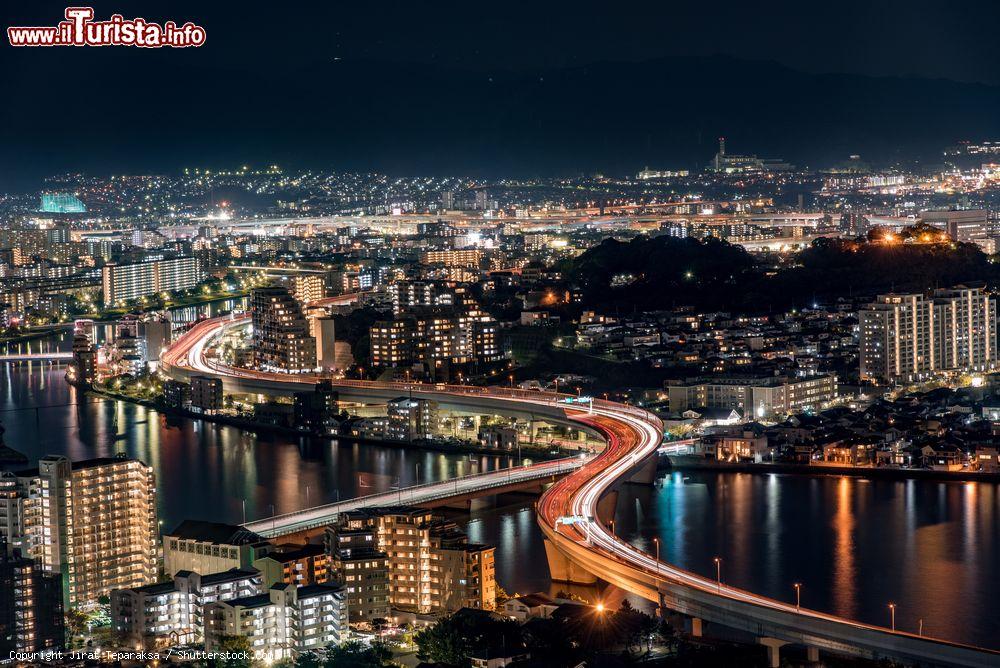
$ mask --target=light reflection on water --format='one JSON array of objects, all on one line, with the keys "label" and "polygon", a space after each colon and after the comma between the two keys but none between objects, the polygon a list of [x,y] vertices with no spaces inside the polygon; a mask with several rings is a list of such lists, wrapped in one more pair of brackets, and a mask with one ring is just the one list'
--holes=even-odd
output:
[{"label": "light reflection on water", "polygon": [[168,528],[185,518],[242,522],[244,501],[248,520],[294,510],[312,505],[384,491],[392,488],[507,467],[509,458],[499,456],[455,454],[247,432],[233,427],[164,415],[142,406],[82,394],[63,381],[64,366],[43,363],[0,364],[0,419],[6,428],[6,443],[34,460],[47,454],[64,454],[75,460],[112,455],[120,450],[149,463],[157,473],[159,514]]},{"label": "light reflection on water", "polygon": [[[897,627],[916,632],[921,618],[925,634],[1000,649],[1000,583],[995,575],[1000,555],[1000,495],[997,484],[903,480],[863,480],[849,477],[735,474],[703,472],[674,472],[655,489],[627,487],[622,494],[616,519],[617,534],[639,546],[651,545],[652,536],[660,536],[664,560],[715,579],[714,556],[721,556],[723,581],[777,599],[795,602],[794,582],[802,583],[802,605],[879,625],[889,624],[888,602],[895,602]],[[642,512],[623,512],[637,506]]]},{"label": "light reflection on water", "polygon": [[[674,472],[654,488],[626,485],[620,493],[616,522],[617,535],[653,552],[652,537],[659,537],[664,560],[714,579],[713,556],[722,557],[722,577],[727,583],[793,603],[795,582],[802,583],[802,605],[873,623],[888,625],[888,602],[897,603],[897,627],[915,631],[921,618],[926,634],[1000,649],[1000,582],[995,575],[1000,562],[1000,495],[996,484],[919,481],[871,481],[843,477]],[[7,429],[7,443],[32,458],[57,452],[75,459],[109,455],[121,449],[150,463],[158,474],[160,515],[168,527],[187,517],[240,522],[245,498],[248,519],[294,510],[321,502],[506,466],[504,459],[250,434],[230,427],[164,416],[138,405],[103,401],[74,407],[79,394],[63,382],[61,367],[35,363],[0,366],[0,417]],[[467,526],[471,540],[497,545],[497,578],[509,592],[550,590],[543,542],[535,523],[531,499],[518,504],[475,514]]]}]

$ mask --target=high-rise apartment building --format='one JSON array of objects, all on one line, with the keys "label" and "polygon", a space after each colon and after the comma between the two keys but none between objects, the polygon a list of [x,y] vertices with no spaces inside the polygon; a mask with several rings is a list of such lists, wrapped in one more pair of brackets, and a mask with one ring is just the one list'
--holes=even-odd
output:
[{"label": "high-rise apartment building", "polygon": [[62,588],[59,574],[44,570],[39,560],[21,556],[18,550],[9,550],[4,540],[0,539],[0,656],[10,657],[12,652],[40,652],[63,647],[65,643]]},{"label": "high-rise apartment building", "polygon": [[390,604],[395,608],[419,613],[450,612],[466,607],[491,610],[495,608],[496,594],[494,547],[469,543],[465,534],[452,522],[437,518],[427,509],[405,506],[362,509],[341,514],[344,526],[355,530],[373,529],[378,544],[377,549],[388,556]]},{"label": "high-rise apartment building", "polygon": [[430,265],[442,265],[448,267],[479,267],[484,259],[485,255],[484,251],[479,249],[444,249],[421,252],[420,259],[421,264]]},{"label": "high-rise apartment building", "polygon": [[7,532],[6,538],[28,556],[39,559],[43,568],[62,574],[65,602],[72,607],[95,602],[115,589],[141,586],[156,580],[159,560],[156,508],[156,485],[152,468],[140,461],[122,456],[73,462],[62,456],[47,456],[39,460],[39,468],[16,473],[3,479],[3,500],[0,510],[8,516],[0,519],[0,528]]},{"label": "high-rise apartment building", "polygon": [[326,279],[325,274],[296,274],[291,281],[291,285],[293,296],[303,305],[322,299],[326,296]]},{"label": "high-rise apartment building", "polygon": [[300,305],[286,288],[277,286],[254,288],[251,294],[250,304],[253,330],[252,339],[255,366],[261,369],[288,372],[301,372],[316,368],[316,344]]},{"label": "high-rise apartment building", "polygon": [[883,294],[859,312],[860,330],[860,371],[862,378],[880,381],[914,381],[945,371],[986,371],[995,365],[997,356],[996,301],[981,288],[961,285],[951,289],[935,290],[929,297],[922,294]]},{"label": "high-rise apartment building", "polygon": [[177,258],[122,264],[108,264],[102,270],[102,285],[105,306],[111,306],[152,294],[188,289],[196,286],[203,278],[200,260],[194,257],[179,257]]}]

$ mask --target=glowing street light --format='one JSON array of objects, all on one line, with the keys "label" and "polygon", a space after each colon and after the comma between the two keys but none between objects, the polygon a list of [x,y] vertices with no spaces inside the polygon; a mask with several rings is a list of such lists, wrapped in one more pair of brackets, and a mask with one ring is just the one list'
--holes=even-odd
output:
[{"label": "glowing street light", "polygon": [[796,610],[798,611],[800,610],[801,594],[801,583],[798,582],[793,584],[796,594]]},{"label": "glowing street light", "polygon": [[891,602],[887,605],[890,611],[891,627],[891,631],[895,632],[895,616],[896,604]]},{"label": "glowing street light", "polygon": [[717,583],[719,591],[721,591],[721,558],[716,556],[713,560],[716,566],[717,574]]}]

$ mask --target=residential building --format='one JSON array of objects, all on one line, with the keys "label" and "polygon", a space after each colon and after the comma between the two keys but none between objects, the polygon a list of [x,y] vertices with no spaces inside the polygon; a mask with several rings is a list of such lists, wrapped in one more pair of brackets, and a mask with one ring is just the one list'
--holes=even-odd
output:
[{"label": "residential building", "polygon": [[190,403],[192,408],[205,413],[213,413],[223,408],[224,397],[223,390],[223,382],[221,378],[209,376],[193,375],[190,379]]},{"label": "residential building", "polygon": [[362,509],[343,513],[347,527],[374,530],[379,550],[388,555],[389,575],[389,599],[393,608],[420,613],[451,612],[464,607],[493,610],[496,603],[494,547],[469,543],[464,533],[452,522],[436,518],[430,510],[406,506]]},{"label": "residential building", "polygon": [[861,377],[866,379],[884,382],[899,381],[906,382],[918,380],[945,371],[983,371],[993,368],[997,358],[996,301],[980,287],[961,285],[951,289],[936,290],[929,296],[918,294],[883,294],[859,312],[860,330],[859,348]]},{"label": "residential building", "polygon": [[480,444],[484,447],[503,450],[511,450],[518,446],[518,434],[516,428],[499,425],[488,425],[480,428],[478,436]]},{"label": "residential building", "polygon": [[40,560],[22,556],[19,550],[9,548],[5,541],[0,538],[0,655],[7,659],[14,652],[40,652],[62,648],[65,642],[62,584],[60,574],[43,569]]},{"label": "residential building", "polygon": [[204,641],[204,626],[203,609],[206,604],[260,594],[263,590],[260,573],[253,569],[240,569],[234,568],[223,572],[204,575],[185,570],[177,573],[171,581],[157,583],[135,588],[115,590],[111,596],[111,610],[112,630],[117,640],[127,647],[139,650],[155,650],[182,644],[195,644]]},{"label": "residential building", "polygon": [[337,433],[339,422],[339,393],[334,390],[331,381],[322,381],[317,384],[312,392],[298,392],[294,393],[293,416],[295,427],[307,430],[312,433],[328,435]]},{"label": "residential building", "polygon": [[342,587],[330,584],[316,584],[300,587],[283,583],[272,586],[266,593],[211,603],[205,606],[205,650],[211,652],[223,649],[222,641],[229,636],[245,636],[252,651],[261,653],[269,663],[295,657],[298,653],[309,650],[317,650],[346,641],[348,637],[348,617],[346,596]]},{"label": "residential building", "polygon": [[477,249],[444,249],[442,250],[434,250],[421,253],[420,260],[421,264],[430,265],[442,265],[448,267],[479,267],[484,259],[485,254],[483,250]]},{"label": "residential building", "polygon": [[155,477],[150,466],[124,455],[73,462],[63,456],[50,455],[40,459],[37,468],[5,476],[0,487],[3,495],[0,511],[8,516],[0,520],[0,528],[7,532],[4,537],[26,556],[39,559],[42,569],[62,574],[64,604],[72,608],[92,603],[117,588],[139,586],[155,581],[158,567],[158,556]]},{"label": "residential building", "polygon": [[667,392],[671,412],[678,413],[699,408],[737,410],[745,419],[779,416],[811,408],[817,408],[837,397],[837,378],[832,375],[820,375],[800,377],[784,376],[724,376],[720,375],[687,379],[683,381],[667,381],[665,388]]},{"label": "residential building", "polygon": [[203,278],[200,260],[194,257],[178,257],[173,259],[150,260],[142,262],[122,264],[108,264],[102,268],[102,281],[104,305],[109,306],[117,305],[138,298],[163,292],[171,292],[194,288]]},{"label": "residential building", "polygon": [[235,568],[250,569],[254,562],[271,551],[273,547],[265,538],[238,525],[192,520],[184,520],[179,526],[163,535],[164,573],[171,577],[181,571],[190,571],[198,573],[217,573]]},{"label": "residential building", "polygon": [[421,363],[429,367],[439,367],[445,364],[460,364],[481,365],[499,362],[504,356],[499,343],[497,323],[490,315],[477,310],[472,310],[461,313],[429,312],[374,323],[370,329],[371,351],[371,363],[373,367],[406,367]]},{"label": "residential building", "polygon": [[387,402],[388,427],[387,438],[394,440],[409,441],[432,438],[438,430],[438,403],[434,400],[419,398],[400,397]]},{"label": "residential building", "polygon": [[260,571],[264,588],[270,588],[273,584],[284,583],[300,586],[311,584],[325,583],[329,581],[330,558],[323,544],[307,544],[300,546],[279,547],[262,557],[255,560],[253,564],[254,568]]},{"label": "residential building", "polygon": [[322,299],[326,296],[325,292],[326,288],[326,278],[324,274],[314,273],[309,274],[296,274],[291,281],[292,285],[292,295],[303,305]]},{"label": "residential building", "polygon": [[277,286],[254,288],[251,293],[250,306],[252,321],[252,346],[255,366],[261,369],[288,372],[299,372],[313,370],[316,366],[316,344],[300,305],[286,288]]},{"label": "residential building", "polygon": [[345,514],[338,525],[327,526],[325,534],[325,546],[330,558],[330,580],[344,586],[347,597],[351,624],[371,623],[375,619],[387,619],[390,615],[389,588],[389,564],[387,554],[378,549],[376,530],[363,519],[353,518],[349,514]]}]

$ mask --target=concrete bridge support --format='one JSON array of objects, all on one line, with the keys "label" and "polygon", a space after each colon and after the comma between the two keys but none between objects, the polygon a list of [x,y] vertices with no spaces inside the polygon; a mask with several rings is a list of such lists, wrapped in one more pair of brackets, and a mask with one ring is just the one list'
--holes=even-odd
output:
[{"label": "concrete bridge support", "polygon": [[637,484],[652,485],[656,478],[657,466],[657,457],[651,457],[640,466],[635,471],[628,480],[628,482]]},{"label": "concrete bridge support", "polygon": [[599,499],[597,506],[597,516],[600,521],[606,525],[614,519],[619,495],[618,490],[611,490]]},{"label": "concrete bridge support", "polygon": [[807,661],[814,664],[819,662],[819,648],[812,646],[807,646]]},{"label": "concrete bridge support", "polygon": [[695,617],[690,618],[691,628],[691,636],[700,638],[703,634],[703,624],[702,619]]},{"label": "concrete bridge support", "polygon": [[762,645],[764,645],[767,649],[768,664],[769,668],[779,668],[780,664],[780,648],[788,643],[779,639],[767,637],[762,637],[757,640]]},{"label": "concrete bridge support", "polygon": [[584,585],[593,585],[598,581],[595,576],[574,563],[568,558],[548,539],[544,539],[544,543],[551,579],[556,582],[560,582]]}]

